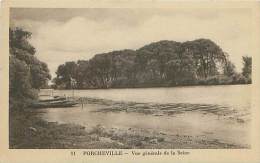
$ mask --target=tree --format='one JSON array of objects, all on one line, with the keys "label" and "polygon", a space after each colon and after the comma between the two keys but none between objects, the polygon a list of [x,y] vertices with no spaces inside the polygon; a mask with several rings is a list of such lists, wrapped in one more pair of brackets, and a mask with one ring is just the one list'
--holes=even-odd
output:
[{"label": "tree", "polygon": [[[51,77],[49,73],[49,70],[46,64],[38,60],[35,55],[36,51],[35,49],[28,41],[31,37],[31,33],[20,28],[16,28],[12,29],[10,27],[9,32],[9,73],[9,93],[10,109],[19,107],[20,108],[24,105],[26,101],[31,100],[37,98],[37,90],[47,85],[48,81]],[[14,105],[18,102],[19,106]]]},{"label": "tree", "polygon": [[236,74],[235,67],[235,66],[232,62],[228,60],[226,63],[224,70],[224,75],[228,76],[229,77],[230,77],[235,74]]},{"label": "tree", "polygon": [[71,89],[72,87],[71,83],[71,79],[76,79],[76,77],[77,71],[76,73],[77,68],[77,64],[74,62],[66,62],[66,63],[59,66],[56,72],[57,77],[53,80],[57,86],[59,86],[61,88]]},{"label": "tree", "polygon": [[141,82],[142,83],[146,83],[155,84],[168,82],[168,79],[173,79],[174,77],[175,72],[171,72],[178,70],[170,63],[178,63],[173,60],[179,60],[179,55],[178,57],[179,50],[181,43],[173,41],[171,41],[164,40],[158,42],[152,43],[141,48],[137,50],[137,55],[135,60],[136,68],[136,73],[137,77]]},{"label": "tree", "polygon": [[9,40],[10,52],[11,50],[13,55],[19,54],[19,51],[24,51],[31,55],[34,55],[36,52],[35,48],[28,42],[28,39],[30,39],[32,34],[30,32],[26,31],[21,28],[19,28],[17,27],[13,29],[9,28]]},{"label": "tree", "polygon": [[242,74],[248,81],[250,83],[251,83],[251,79],[252,67],[252,57],[247,56],[243,56],[242,59],[243,59],[243,63]]},{"label": "tree", "polygon": [[29,69],[25,62],[18,59],[13,56],[10,56],[9,59],[10,60],[9,67],[9,88],[10,96],[16,98],[25,98],[23,97],[33,98],[32,94],[30,94],[30,89],[32,89],[30,82],[30,74]]},{"label": "tree", "polygon": [[83,60],[73,63],[60,65],[57,71],[57,77],[55,80],[56,85],[61,88],[65,88],[69,89],[70,76],[76,79],[78,88],[103,88],[126,87],[141,87],[164,86],[187,85],[192,85],[200,82],[201,81],[206,84],[208,79],[217,78],[211,84],[217,81],[215,84],[222,83],[218,81],[218,75],[224,72],[224,75],[230,78],[235,72],[234,64],[229,60],[228,56],[217,44],[210,40],[206,39],[198,39],[193,41],[189,41],[182,43],[174,41],[169,41],[165,40],[149,44],[137,50],[124,50],[114,51],[106,53],[98,54],[89,60]]},{"label": "tree", "polygon": [[31,79],[31,83],[33,88],[38,89],[42,88],[47,87],[48,83],[48,82],[51,78],[51,76],[49,72],[49,70],[46,63],[39,61],[35,62],[34,61],[33,67],[31,64],[30,67]]},{"label": "tree", "polygon": [[196,74],[199,78],[203,78],[205,79],[211,76],[217,75],[219,73],[218,66],[219,65],[220,65],[224,66],[226,58],[225,54],[219,46],[217,45],[212,41],[208,39],[199,39],[192,41],[188,41],[184,43],[183,44],[183,48],[186,52],[193,56],[194,63],[195,61]]}]

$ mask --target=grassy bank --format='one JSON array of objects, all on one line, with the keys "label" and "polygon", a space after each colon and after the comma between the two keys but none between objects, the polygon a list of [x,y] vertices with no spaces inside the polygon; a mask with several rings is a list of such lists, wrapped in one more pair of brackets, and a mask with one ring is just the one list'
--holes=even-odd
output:
[{"label": "grassy bank", "polygon": [[171,149],[178,148],[245,148],[245,147],[233,144],[224,143],[216,139],[209,139],[204,136],[178,135],[172,135],[158,131],[133,128],[121,129],[123,128],[106,128],[98,124],[91,128],[85,129],[85,127],[73,124],[59,124],[55,122],[47,122],[39,118],[38,113],[31,109],[27,109],[26,111],[20,112],[14,112],[10,113],[10,148],[21,149],[54,149],[70,149],[77,148],[81,149],[116,148],[122,148],[126,149],[137,148],[167,148]]}]

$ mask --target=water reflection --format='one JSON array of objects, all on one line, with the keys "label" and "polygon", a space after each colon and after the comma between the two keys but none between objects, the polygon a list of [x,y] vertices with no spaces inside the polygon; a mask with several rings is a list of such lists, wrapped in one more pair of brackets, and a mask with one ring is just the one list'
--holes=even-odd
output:
[{"label": "water reflection", "polygon": [[[136,128],[154,130],[171,134],[177,134],[197,136],[204,135],[213,139],[219,139],[226,142],[230,142],[240,144],[249,144],[249,121],[243,121],[240,122],[229,118],[235,117],[232,115],[224,115],[220,116],[215,114],[206,113],[198,110],[183,112],[180,114],[155,116],[151,114],[143,114],[135,112],[127,112],[123,111],[119,112],[98,112],[98,111],[107,107],[99,104],[88,104],[82,109],[81,107],[67,108],[53,108],[45,109],[41,115],[44,120],[62,123],[73,123],[83,125],[87,127],[92,127],[100,124],[109,128]],[[173,103],[206,104],[214,104],[228,106],[227,109],[234,109],[238,115],[241,115],[241,119],[246,117],[242,115],[250,115],[250,90],[250,86],[246,85],[238,86],[218,86],[200,87],[166,88],[133,89],[120,89],[98,90],[75,90],[75,96],[100,98],[105,99],[110,99],[116,101],[130,101],[146,103],[152,102],[155,103]],[[67,90],[65,91],[57,91],[54,93],[58,95],[65,94],[68,96],[71,92]]]}]

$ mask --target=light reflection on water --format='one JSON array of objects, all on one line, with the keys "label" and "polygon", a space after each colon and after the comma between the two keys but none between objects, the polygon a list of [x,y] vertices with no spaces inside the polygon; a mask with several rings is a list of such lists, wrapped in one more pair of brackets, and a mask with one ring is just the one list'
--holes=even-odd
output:
[{"label": "light reflection on water", "polygon": [[[83,90],[74,90],[74,95],[82,97],[92,97],[97,98],[108,99],[118,101],[148,102],[163,103],[177,103],[210,104],[229,105],[242,107],[250,105],[251,85],[220,85],[218,86],[196,86],[182,87],[160,88],[150,88],[112,89]],[[68,96],[72,96],[72,90],[56,90],[53,94],[62,96],[64,95]]]},{"label": "light reflection on water", "polygon": [[[71,123],[83,125],[87,127],[92,127],[98,124],[111,128],[132,128],[149,129],[172,134],[180,134],[196,136],[205,135],[211,138],[222,139],[220,140],[242,144],[249,144],[248,134],[250,130],[248,122],[240,123],[236,121],[226,119],[213,114],[204,114],[201,112],[195,111],[185,112],[181,114],[170,116],[165,115],[161,116],[148,115],[139,113],[115,112],[92,112],[104,108],[105,106],[92,104],[88,104],[82,109],[80,106],[71,108],[55,108],[45,109],[41,116],[44,120],[62,123]],[[250,85],[237,85],[235,86],[204,86],[173,88],[157,88],[135,89],[120,89],[98,90],[75,90],[74,92],[75,96],[108,99],[116,101],[130,101],[147,103],[151,102],[156,103],[180,103],[203,104],[213,104],[229,106],[236,110],[242,114],[246,113],[250,113]],[[55,91],[55,95],[64,95],[71,96],[71,90],[61,90]]]}]

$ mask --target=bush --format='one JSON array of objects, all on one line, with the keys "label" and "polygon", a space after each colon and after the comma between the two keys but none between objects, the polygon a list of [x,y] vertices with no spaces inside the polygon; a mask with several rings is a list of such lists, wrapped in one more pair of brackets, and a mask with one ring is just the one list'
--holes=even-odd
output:
[{"label": "bush", "polygon": [[247,82],[246,76],[245,78],[242,74],[235,74],[233,75],[232,76],[232,81],[233,79],[232,84],[246,84]]}]

